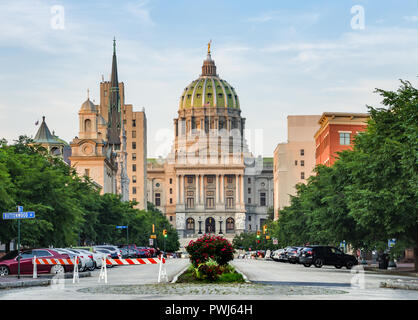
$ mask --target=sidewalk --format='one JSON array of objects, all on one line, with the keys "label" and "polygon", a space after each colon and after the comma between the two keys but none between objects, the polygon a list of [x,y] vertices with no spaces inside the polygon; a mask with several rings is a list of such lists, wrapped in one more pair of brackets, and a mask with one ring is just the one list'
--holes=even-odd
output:
[{"label": "sidewalk", "polygon": [[[21,275],[20,279],[18,279],[17,275],[0,277],[0,290],[3,289],[20,288],[24,287],[39,286],[47,286],[51,284],[54,279],[54,275],[50,274],[44,275],[38,275],[38,278],[34,279],[32,275]],[[79,274],[79,278],[90,277],[92,272],[84,272]],[[73,274],[71,273],[65,273],[65,279],[73,279]]]}]

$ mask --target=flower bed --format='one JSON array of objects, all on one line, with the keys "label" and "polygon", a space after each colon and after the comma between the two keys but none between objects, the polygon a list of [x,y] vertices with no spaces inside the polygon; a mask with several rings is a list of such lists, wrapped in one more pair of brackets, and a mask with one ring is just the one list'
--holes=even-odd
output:
[{"label": "flower bed", "polygon": [[177,282],[202,283],[214,283],[245,282],[241,274],[236,272],[232,266],[227,263],[233,259],[234,249],[229,241],[222,237],[205,234],[195,241],[190,241],[189,245],[185,248],[189,254],[191,265],[187,271],[180,276]]}]

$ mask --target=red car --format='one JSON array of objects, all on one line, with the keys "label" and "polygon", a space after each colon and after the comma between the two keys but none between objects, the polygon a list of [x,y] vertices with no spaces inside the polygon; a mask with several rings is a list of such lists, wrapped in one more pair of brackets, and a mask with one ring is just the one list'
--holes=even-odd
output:
[{"label": "red car", "polygon": [[[69,255],[65,254],[61,254],[56,251],[52,249],[30,249],[26,250],[23,250],[20,255],[20,270],[21,274],[33,274],[33,264],[32,260],[35,255],[37,258],[62,259],[70,259]],[[0,276],[10,275],[18,273],[18,267],[17,250],[8,253],[0,259]],[[37,264],[37,273],[53,273],[53,274],[65,272],[69,272],[73,271],[73,265],[55,265]]]}]

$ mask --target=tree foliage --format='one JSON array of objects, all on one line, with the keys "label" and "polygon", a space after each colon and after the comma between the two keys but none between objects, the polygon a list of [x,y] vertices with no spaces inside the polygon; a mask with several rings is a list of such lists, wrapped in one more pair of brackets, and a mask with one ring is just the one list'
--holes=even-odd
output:
[{"label": "tree foliage", "polygon": [[418,90],[407,81],[401,81],[401,87],[395,92],[378,89],[375,91],[383,97],[383,107],[376,108],[368,106],[370,117],[366,131],[358,134],[355,138],[353,149],[340,152],[337,160],[332,167],[318,166],[315,170],[317,174],[309,178],[306,185],[297,185],[297,195],[291,198],[291,205],[279,211],[279,219],[275,223],[275,235],[282,246],[308,243],[337,244],[344,240],[355,248],[371,249],[376,248],[382,250],[387,247],[387,239],[397,239],[397,251],[410,247],[415,248],[415,257],[418,258],[418,221],[417,204],[418,178],[417,174],[418,144]]},{"label": "tree foliage", "polygon": [[[61,247],[80,244],[94,244],[109,243],[118,244],[126,242],[126,234],[117,229],[115,225],[129,225],[129,241],[142,246],[148,246],[153,223],[159,233],[158,243],[163,244],[162,229],[168,229],[168,235],[166,249],[172,251],[178,250],[179,245],[177,233],[164,216],[159,211],[152,208],[142,211],[134,208],[135,202],[122,202],[120,196],[112,194],[101,194],[95,185],[86,177],[79,177],[75,170],[56,157],[50,156],[44,148],[38,145],[33,145],[33,140],[21,135],[14,145],[8,145],[4,139],[0,140],[0,208],[2,212],[14,212],[19,204],[26,210],[35,211],[37,218],[21,220],[21,241],[23,246],[44,247],[48,246]],[[17,237],[17,222],[10,220],[0,220],[0,242],[8,244]]]}]

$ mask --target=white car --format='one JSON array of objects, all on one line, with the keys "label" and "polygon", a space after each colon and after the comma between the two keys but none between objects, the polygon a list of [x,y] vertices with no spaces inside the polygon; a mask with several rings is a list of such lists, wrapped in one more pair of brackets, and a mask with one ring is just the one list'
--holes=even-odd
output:
[{"label": "white car", "polygon": [[[99,247],[96,247],[92,250],[95,250],[96,253],[103,254],[105,258],[111,258],[111,254],[112,252],[110,250]],[[111,268],[114,266],[112,265],[107,265],[107,268]]]},{"label": "white car", "polygon": [[79,257],[81,261],[82,267],[80,270],[81,271],[89,270],[91,271],[95,269],[94,262],[92,255],[90,252],[79,250],[81,249],[65,248],[65,250],[76,253]]}]

